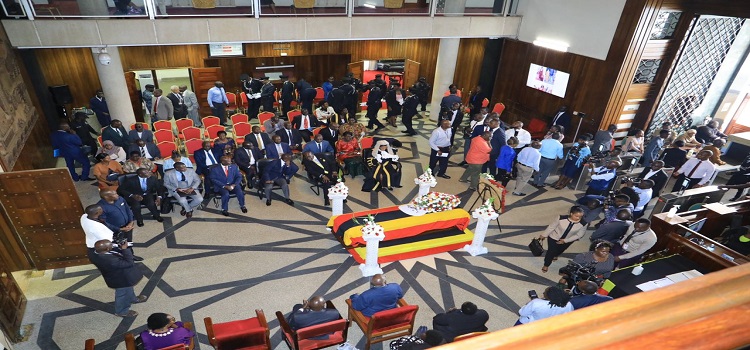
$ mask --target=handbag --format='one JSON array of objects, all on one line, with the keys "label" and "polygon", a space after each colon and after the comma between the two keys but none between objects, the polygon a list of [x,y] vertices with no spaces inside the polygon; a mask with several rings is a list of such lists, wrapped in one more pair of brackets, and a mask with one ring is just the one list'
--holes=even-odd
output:
[{"label": "handbag", "polygon": [[544,252],[544,248],[543,248],[541,240],[534,238],[528,246],[531,252],[534,256],[540,256],[545,253]]}]

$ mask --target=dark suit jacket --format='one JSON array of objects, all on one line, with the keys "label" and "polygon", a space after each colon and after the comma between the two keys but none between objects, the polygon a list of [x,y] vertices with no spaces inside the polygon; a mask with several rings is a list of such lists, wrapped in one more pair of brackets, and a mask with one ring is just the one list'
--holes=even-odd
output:
[{"label": "dark suit jacket", "polygon": [[299,169],[297,165],[292,161],[289,166],[284,169],[281,164],[281,160],[274,160],[267,165],[263,170],[262,179],[263,182],[270,181],[283,177],[287,181],[291,179],[293,175],[297,173]]},{"label": "dark suit jacket", "polygon": [[118,187],[117,191],[119,195],[123,197],[127,200],[131,195],[142,195],[147,194],[157,196],[159,191],[160,186],[158,181],[154,176],[150,177],[146,180],[147,188],[145,193],[142,189],[140,183],[140,176],[127,176],[123,181],[122,185]]},{"label": "dark suit jacket", "polygon": [[[152,131],[144,129],[140,138],[148,143],[154,143],[154,140]],[[137,130],[131,130],[128,132],[129,140],[130,142],[134,143],[139,139]]]},{"label": "dark suit jacket", "polygon": [[[270,145],[266,147],[266,158],[271,159],[280,159],[281,155],[277,153],[276,147],[274,143],[271,143]],[[281,146],[284,151],[284,153],[292,153],[291,149],[288,143],[282,142],[281,141]]]},{"label": "dark suit jacket", "polygon": [[122,136],[118,135],[118,134],[111,126],[107,126],[102,132],[102,137],[103,141],[111,140],[115,145],[126,149],[129,147],[130,143],[127,131],[122,127],[118,128],[122,134]]},{"label": "dark suit jacket", "polygon": [[369,92],[367,102],[367,106],[381,106],[381,100],[383,96],[382,90],[376,86],[376,87],[369,89]]},{"label": "dark suit jacket", "polygon": [[315,162],[303,159],[302,163],[306,170],[310,178],[317,180],[321,180],[324,175],[328,176],[329,179],[333,179],[336,171],[335,168],[335,164],[333,164],[322,157],[318,157],[319,161],[323,167],[319,166]]},{"label": "dark suit jacket", "polygon": [[135,286],[143,277],[143,273],[135,266],[132,253],[130,249],[122,251],[118,249],[114,251],[121,254],[98,254],[92,249],[88,249],[88,258],[100,271],[108,287],[113,288],[122,288]]},{"label": "dark suit jacket", "polygon": [[[567,132],[568,127],[570,127],[571,119],[571,114],[569,111],[565,111],[559,118],[556,123],[550,125],[556,125],[563,126]],[[554,113],[550,122],[554,121],[555,116],[559,113],[559,110]]]},{"label": "dark suit jacket", "polygon": [[472,131],[471,137],[472,139],[477,136],[481,136],[485,132],[484,127],[486,125],[481,124],[477,124]]},{"label": "dark suit jacket", "polygon": [[[261,131],[260,135],[264,145],[264,148],[271,144],[272,144],[272,140],[268,134]],[[256,149],[260,148],[257,141],[255,134],[252,134],[252,133],[245,136],[245,141],[248,141],[253,144]]]},{"label": "dark suit jacket", "polygon": [[490,143],[492,148],[491,155],[494,155],[495,158],[499,154],[502,146],[506,145],[505,129],[503,127],[499,127],[494,133],[491,139],[490,138]]},{"label": "dark suit jacket", "polygon": [[[652,189],[652,198],[658,197],[660,192],[666,184],[669,179],[666,173],[662,169],[660,171],[653,175],[650,179],[654,181],[654,186]],[[651,169],[647,166],[638,177],[642,179],[646,176]]]},{"label": "dark suit jacket", "polygon": [[281,92],[281,99],[290,101],[294,99],[294,91],[295,87],[293,83],[289,81],[285,81],[282,85]]},{"label": "dark suit jacket", "polygon": [[[155,158],[162,158],[162,156],[159,149],[155,144],[147,142],[145,146],[145,147],[148,151],[148,153],[153,157],[149,160],[153,160]],[[136,144],[132,144],[128,150],[128,158],[130,154],[130,153],[136,151],[140,153],[140,148],[141,147]]]},{"label": "dark suit jacket", "polygon": [[592,242],[593,240],[602,239],[611,242],[617,242],[626,233],[632,222],[626,221],[613,221],[601,225],[601,226],[592,233],[591,238]]},{"label": "dark suit jacket", "polygon": [[[206,164],[206,155],[203,149],[195,151],[193,155],[195,160],[196,173],[199,175],[204,175],[204,176],[208,175],[208,168]],[[212,150],[208,150],[213,154],[217,165],[220,161],[220,156]]]},{"label": "dark suit jacket", "polygon": [[106,98],[102,98],[102,101],[99,101],[96,97],[92,97],[90,100],[90,108],[94,111],[98,118],[104,114],[102,113],[109,113],[108,106],[106,100]]},{"label": "dark suit jacket", "polygon": [[[180,102],[179,98],[172,93],[171,92],[166,95],[172,103],[174,117],[178,119],[187,116],[187,109],[183,101],[183,104],[180,104]],[[183,100],[184,102],[184,97]]]},{"label": "dark suit jacket", "polygon": [[276,135],[280,136],[281,138],[282,143],[286,143],[289,145],[301,145],[303,142],[303,140],[299,130],[293,128],[291,131],[292,135],[292,139],[290,140],[286,129],[277,130]]},{"label": "dark suit jacket", "polygon": [[[246,172],[246,174],[249,170],[252,174],[248,173],[247,175],[251,175],[255,173],[257,168],[254,164],[252,169],[250,166],[250,158],[245,150],[242,146],[234,151],[234,160],[238,167]],[[252,148],[250,151],[254,158],[255,162],[263,158],[261,151],[257,148]]]},{"label": "dark suit jacket", "polygon": [[[302,123],[302,115],[301,115],[294,117],[294,118],[291,124],[293,129],[299,130]],[[317,118],[311,114],[308,114],[309,124],[309,128],[314,128],[318,126]]]},{"label": "dark suit jacket", "polygon": [[[456,116],[451,125],[454,131],[458,129],[461,125],[464,116],[462,112],[458,109]],[[452,111],[449,111],[447,115],[438,121],[437,125],[440,126],[441,121],[444,120],[450,120],[452,117]]]},{"label": "dark suit jacket", "polygon": [[443,97],[440,104],[441,110],[445,110],[450,109],[453,104],[458,103],[462,103],[461,98],[456,95],[451,94]]},{"label": "dark suit jacket", "polygon": [[306,143],[303,149],[303,152],[310,151],[314,153],[334,152],[335,151],[331,145],[328,141],[323,140],[321,144],[322,148],[322,152],[320,151],[316,141],[312,140],[311,141],[311,142]]},{"label": "dark suit jacket", "polygon": [[82,149],[81,151],[82,142],[78,135],[69,133],[64,131],[59,130],[51,132],[51,138],[53,147],[60,150],[60,154],[64,157],[73,157],[82,156],[83,154]]},{"label": "dark suit jacket", "polygon": [[667,148],[662,154],[661,158],[664,162],[666,167],[674,167],[676,171],[679,168],[685,163],[687,159],[686,160],[687,151],[677,148]]},{"label": "dark suit jacket", "polygon": [[325,141],[329,142],[330,145],[334,146],[336,142],[339,138],[339,132],[337,131],[335,132],[335,136],[332,136],[332,130],[329,128],[323,128],[320,132],[320,133]]},{"label": "dark suit jacket", "polygon": [[468,315],[461,312],[461,310],[453,310],[446,313],[437,314],[437,315],[433,317],[433,329],[441,332],[447,342],[452,342],[456,336],[474,332],[484,332],[488,329],[485,325],[489,318],[488,313],[484,310],[478,309],[474,315]]},{"label": "dark suit jacket", "polygon": [[320,311],[304,310],[300,311],[300,307],[296,307],[287,318],[290,327],[294,330],[296,330],[307,327],[337,320],[342,317],[336,309],[324,309]]},{"label": "dark suit jacket", "polygon": [[210,170],[210,179],[214,187],[214,192],[219,192],[223,187],[227,185],[231,185],[240,186],[242,178],[242,176],[237,165],[231,163],[228,167],[228,175],[224,173],[223,166],[220,165],[212,167]]}]

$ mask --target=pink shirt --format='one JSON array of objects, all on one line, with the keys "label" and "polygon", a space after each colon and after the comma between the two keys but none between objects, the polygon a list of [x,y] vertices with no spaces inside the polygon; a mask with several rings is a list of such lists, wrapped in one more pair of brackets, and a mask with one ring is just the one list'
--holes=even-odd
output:
[{"label": "pink shirt", "polygon": [[483,164],[489,161],[489,152],[491,151],[491,147],[489,143],[482,138],[482,136],[475,136],[472,140],[469,150],[466,157],[466,162],[469,164]]}]

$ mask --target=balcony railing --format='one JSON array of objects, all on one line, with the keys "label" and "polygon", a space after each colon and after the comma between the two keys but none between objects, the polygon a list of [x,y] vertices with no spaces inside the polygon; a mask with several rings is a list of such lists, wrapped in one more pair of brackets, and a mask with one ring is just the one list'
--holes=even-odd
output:
[{"label": "balcony railing", "polygon": [[0,4],[6,18],[49,19],[82,18],[94,18],[99,19],[114,18],[118,19],[129,18],[152,19],[172,17],[262,17],[299,16],[309,17],[338,16],[342,17],[363,16],[500,16],[515,15],[519,0],[105,0],[2,0]]}]

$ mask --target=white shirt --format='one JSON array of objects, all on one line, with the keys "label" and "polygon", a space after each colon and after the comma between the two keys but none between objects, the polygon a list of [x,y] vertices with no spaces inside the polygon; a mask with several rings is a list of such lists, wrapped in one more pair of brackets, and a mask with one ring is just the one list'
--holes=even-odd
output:
[{"label": "white shirt", "polygon": [[611,170],[611,171],[605,166],[601,166],[593,169],[592,172],[595,173],[591,175],[591,179],[594,180],[606,180],[608,181],[614,178],[616,174],[616,170]]},{"label": "white shirt", "polygon": [[249,165],[254,165],[256,163],[256,159],[255,161],[253,154],[250,149],[245,149],[243,148],[247,153],[249,157],[250,161],[249,160]]},{"label": "white shirt", "polygon": [[539,171],[539,165],[541,157],[541,153],[536,149],[532,147],[527,147],[520,151],[517,158],[518,163],[532,168],[536,171]]},{"label": "white shirt", "polygon": [[505,131],[507,141],[511,137],[516,137],[520,143],[514,148],[518,149],[523,147],[531,143],[531,136],[529,132],[521,128],[517,129],[512,128]]},{"label": "white shirt", "polygon": [[450,139],[452,131],[452,129],[450,128],[444,130],[442,127],[439,127],[433,131],[429,140],[429,145],[433,150],[438,151],[440,147],[447,147],[451,145]]},{"label": "white shirt", "polygon": [[144,157],[148,159],[153,159],[154,157],[150,155],[150,154],[147,147],[145,145],[142,147],[139,146],[141,152],[145,155]]},{"label": "white shirt", "polygon": [[103,239],[112,240],[113,238],[113,232],[104,224],[100,222],[89,219],[87,214],[84,213],[80,219],[81,226],[85,234],[86,244],[87,248],[94,248],[96,242]]},{"label": "white shirt", "polygon": [[653,176],[658,172],[660,171],[649,170],[649,172],[645,175],[643,179],[649,179]]},{"label": "white shirt", "polygon": [[454,122],[457,115],[458,110],[453,110],[455,111],[452,111],[451,121],[451,125],[453,125]]},{"label": "white shirt", "polygon": [[[715,171],[715,165],[708,160],[702,161],[702,162],[697,158],[691,158],[676,172],[679,174],[684,174],[687,176],[692,173],[691,178],[700,179],[699,184],[702,185],[706,185]],[[698,166],[695,172],[691,171]]]},{"label": "white shirt", "polygon": [[259,132],[258,134],[253,134],[253,136],[256,140],[258,144],[258,148],[261,150],[264,150],[265,148],[264,142],[263,141],[262,136]]},{"label": "white shirt", "polygon": [[279,156],[280,158],[281,156],[284,152],[282,147],[281,144],[275,144],[277,152]]},{"label": "white shirt", "polygon": [[324,110],[323,111],[322,107],[315,110],[316,116],[316,118],[320,121],[324,123],[328,122],[327,118],[331,117],[335,112],[334,112],[333,108],[329,106],[328,109]]},{"label": "white shirt", "polygon": [[565,307],[561,307],[550,305],[548,300],[538,298],[532,300],[521,308],[519,311],[520,318],[518,319],[524,324],[562,314],[573,311],[574,309],[571,303],[568,302]]},{"label": "white shirt", "polygon": [[205,161],[207,166],[213,165],[219,163],[212,161],[212,156],[214,160],[215,158],[213,155],[212,151],[208,150],[203,150],[206,154],[206,159]]},{"label": "white shirt", "polygon": [[642,211],[651,199],[653,191],[652,189],[642,189],[634,185],[633,189],[638,195],[639,196],[639,200],[637,204],[634,209],[636,211]]}]

